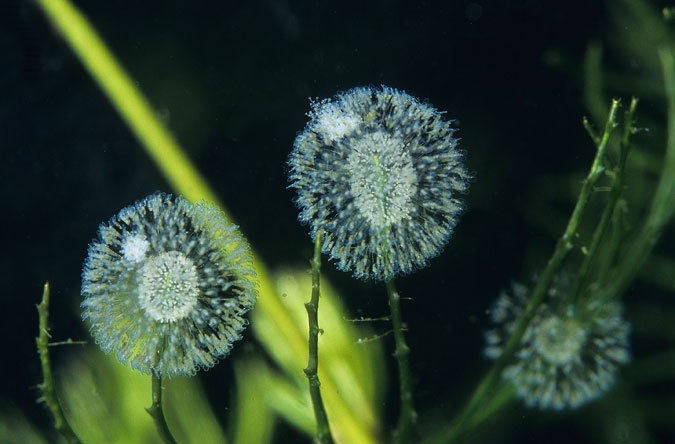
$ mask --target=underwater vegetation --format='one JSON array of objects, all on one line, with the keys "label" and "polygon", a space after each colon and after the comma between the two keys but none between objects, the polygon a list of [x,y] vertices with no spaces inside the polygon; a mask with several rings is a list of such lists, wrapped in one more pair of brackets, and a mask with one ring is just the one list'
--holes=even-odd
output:
[{"label": "underwater vegetation", "polygon": [[[118,19],[99,24],[67,0],[38,0],[20,10],[47,18],[49,41],[63,46],[67,66],[83,66],[84,96],[99,94],[109,103],[102,114],[136,139],[112,140],[65,177],[85,184],[66,193],[75,211],[55,213],[46,232],[65,238],[68,252],[34,257],[64,270],[32,283],[43,290],[23,297],[32,304],[30,321],[14,315],[5,324],[28,323],[37,343],[28,360],[12,363],[34,381],[28,405],[0,395],[0,442],[16,443],[391,443],[540,442],[657,443],[675,440],[675,261],[673,257],[675,190],[675,12],[646,1],[619,0],[586,12],[604,27],[580,37],[575,47],[545,43],[535,51],[540,69],[555,73],[570,90],[553,92],[554,101],[539,99],[548,85],[524,95],[517,78],[502,82],[502,71],[471,82],[485,60],[500,60],[505,73],[525,57],[515,49],[508,59],[494,47],[462,46],[459,35],[471,41],[502,18],[497,4],[390,6],[363,4],[359,13],[317,5],[301,12],[294,3],[275,0],[258,5],[209,10],[197,46],[212,48],[213,66],[191,63],[180,48],[181,32],[159,34],[154,21],[139,21],[160,49],[163,39],[182,61],[179,73],[144,64],[145,50],[113,43],[122,33]],[[270,33],[303,48],[304,65],[271,40],[248,31],[248,20],[269,14]],[[400,26],[364,57],[357,52],[380,31],[376,18]],[[154,88],[188,94],[184,109],[155,101]],[[336,53],[372,62],[373,72],[331,64]],[[460,11],[467,28],[438,27],[449,11]],[[533,4],[521,24],[555,22]],[[193,112],[207,95],[223,109]],[[144,65],[156,82],[138,81],[133,73]],[[182,146],[189,120],[201,133]],[[80,112],[54,125],[88,123]],[[227,138],[210,139],[215,122],[226,128]],[[466,65],[447,56],[476,52]],[[252,69],[261,60],[279,71]],[[236,46],[261,37],[261,46]],[[432,34],[443,43],[429,51]],[[161,85],[182,76],[192,81]],[[521,97],[519,107],[502,97]],[[531,110],[521,117],[508,110]],[[243,82],[255,70],[256,82]]]}]

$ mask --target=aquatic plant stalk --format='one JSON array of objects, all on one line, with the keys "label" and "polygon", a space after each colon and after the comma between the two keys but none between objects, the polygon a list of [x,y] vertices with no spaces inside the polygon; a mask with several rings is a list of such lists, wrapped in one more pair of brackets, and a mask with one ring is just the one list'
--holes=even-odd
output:
[{"label": "aquatic plant stalk", "polygon": [[660,237],[664,228],[671,219],[675,210],[675,55],[672,47],[667,48],[660,48],[658,52],[662,65],[667,106],[667,140],[662,172],[653,195],[653,198],[644,223],[636,237],[627,250],[631,253],[624,255],[607,287],[603,290],[609,298],[624,291],[631,281],[640,270]]},{"label": "aquatic plant stalk", "polygon": [[163,412],[162,401],[162,380],[161,376],[158,376],[156,372],[153,372],[152,379],[152,406],[146,409],[146,410],[154,420],[159,436],[165,444],[176,444],[176,441],[169,429]]},{"label": "aquatic plant stalk", "polygon": [[482,409],[488,408],[500,382],[502,372],[519,346],[522,338],[543,300],[545,295],[568,252],[573,248],[573,241],[577,234],[577,228],[584,214],[596,183],[605,170],[603,163],[611,134],[617,125],[617,114],[619,106],[619,100],[615,99],[612,103],[602,136],[597,141],[597,151],[591,168],[583,184],[574,209],[564,232],[557,242],[555,249],[533,291],[524,313],[516,325],[511,336],[504,347],[504,351],[480,382],[452,425],[433,436],[432,442],[456,442],[470,428],[476,425],[474,416],[479,415]]},{"label": "aquatic plant stalk", "polygon": [[334,442],[330,431],[330,426],[324,406],[320,388],[321,384],[318,374],[318,335],[322,332],[318,325],[318,312],[320,292],[321,243],[321,232],[316,236],[314,255],[311,262],[312,274],[312,289],[311,300],[305,306],[308,316],[309,328],[308,349],[308,363],[304,371],[309,381],[309,389],[314,411],[317,427],[316,439],[319,444],[331,444]]},{"label": "aquatic plant stalk", "polygon": [[[619,145],[619,154],[617,166],[611,174],[613,179],[609,198],[606,204],[597,227],[594,232],[590,243],[586,251],[577,274],[574,286],[571,293],[573,300],[578,300],[587,284],[593,262],[598,259],[597,252],[614,217],[618,202],[623,192],[627,159],[630,148],[630,136],[635,132],[635,115],[638,99],[634,97],[631,101],[623,122],[623,133]],[[600,264],[604,269],[600,271],[599,276],[603,278],[608,269],[613,263],[614,256],[619,250],[615,250],[609,259]],[[595,142],[601,145],[603,138],[598,139],[588,121],[584,118],[584,125]]]},{"label": "aquatic plant stalk", "polygon": [[404,331],[406,330],[402,319],[400,304],[400,296],[395,286],[394,279],[386,280],[386,286],[388,295],[395,342],[395,347],[394,356],[398,362],[400,401],[400,412],[397,427],[394,433],[394,443],[399,444],[411,442],[414,427],[417,418],[417,414],[414,407],[412,383],[412,375],[409,362],[409,358],[410,350],[406,341]]},{"label": "aquatic plant stalk", "polygon": [[50,290],[49,283],[45,283],[41,303],[37,306],[39,318],[39,334],[36,340],[41,366],[43,377],[43,382],[39,385],[42,395],[39,400],[46,404],[54,420],[54,427],[63,437],[70,444],[79,444],[80,440],[73,431],[64,414],[55,392],[54,383],[48,349],[49,345],[49,337],[48,326],[49,312]]}]

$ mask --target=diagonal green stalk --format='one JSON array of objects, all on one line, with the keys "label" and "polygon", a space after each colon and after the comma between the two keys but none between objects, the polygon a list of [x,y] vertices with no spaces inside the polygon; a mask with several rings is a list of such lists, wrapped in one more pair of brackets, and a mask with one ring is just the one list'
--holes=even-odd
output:
[{"label": "diagonal green stalk", "polygon": [[308,316],[309,329],[308,348],[308,362],[307,367],[303,370],[309,381],[309,389],[317,426],[316,435],[317,442],[321,444],[331,444],[334,442],[331,434],[329,423],[323,402],[320,387],[321,386],[318,374],[318,335],[323,332],[318,325],[318,312],[320,292],[321,243],[321,232],[316,237],[313,260],[311,260],[312,276],[312,292],[310,301],[305,306]]},{"label": "diagonal green stalk", "polygon": [[394,444],[402,444],[410,442],[412,437],[417,417],[413,401],[412,376],[409,361],[410,350],[406,342],[404,331],[406,330],[402,319],[400,304],[400,296],[395,286],[393,279],[389,279],[386,283],[394,335],[395,343],[394,357],[396,358],[398,364],[399,378],[400,402],[400,410],[398,424],[394,434]]},{"label": "diagonal green stalk", "polygon": [[[587,285],[593,264],[598,258],[597,252],[607,232],[611,222],[614,218],[617,206],[624,189],[625,171],[630,145],[630,137],[634,131],[635,115],[638,102],[638,98],[632,98],[630,105],[625,115],[623,133],[619,145],[619,157],[617,166],[612,173],[613,181],[609,198],[587,249],[578,271],[574,286],[571,293],[574,302],[581,297],[584,287]],[[613,264],[613,258],[603,261],[600,276],[603,276],[607,268]],[[589,125],[585,125],[592,138],[594,134]]]},{"label": "diagonal green stalk", "polygon": [[36,340],[39,356],[40,357],[43,380],[39,387],[42,393],[42,397],[38,400],[46,404],[54,420],[54,427],[63,437],[70,444],[79,444],[80,441],[70,426],[64,414],[56,394],[49,355],[49,337],[48,326],[49,312],[50,290],[49,283],[45,283],[41,303],[37,306],[39,318],[39,334]]},{"label": "diagonal green stalk", "polygon": [[606,297],[610,298],[622,293],[642,267],[659,239],[664,228],[672,218],[675,211],[675,53],[672,47],[658,49],[662,65],[667,106],[667,137],[663,168],[650,205],[645,221],[637,235],[626,250],[630,254],[624,254],[612,277],[603,291]]},{"label": "diagonal green stalk", "polygon": [[501,373],[517,350],[524,334],[544,299],[546,292],[568,253],[573,247],[573,241],[577,234],[577,228],[586,211],[587,205],[594,190],[595,185],[605,170],[602,163],[605,156],[611,134],[617,125],[616,119],[619,106],[619,100],[613,100],[602,137],[596,139],[597,151],[591,168],[583,184],[577,201],[564,232],[557,242],[555,249],[534,289],[523,314],[516,325],[500,356],[480,382],[452,425],[439,433],[432,438],[434,442],[457,442],[471,428],[476,426],[475,416],[480,414],[481,410],[489,406],[500,382]]},{"label": "diagonal green stalk", "polygon": [[41,8],[75,53],[139,141],[160,169],[174,189],[178,189],[190,201],[197,202],[203,199],[209,202],[220,202],[174,139],[157,118],[154,111],[128,74],[116,60],[101,38],[82,13],[67,0],[36,0],[36,4]]}]

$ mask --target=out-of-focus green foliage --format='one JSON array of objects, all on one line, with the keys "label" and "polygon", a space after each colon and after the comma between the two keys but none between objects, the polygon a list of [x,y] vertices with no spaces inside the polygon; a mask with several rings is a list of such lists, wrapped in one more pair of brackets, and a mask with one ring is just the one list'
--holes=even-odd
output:
[{"label": "out-of-focus green foliage", "polygon": [[[323,332],[319,337],[319,376],[325,404],[332,431],[337,442],[379,443],[380,424],[377,410],[384,386],[384,373],[382,352],[378,341],[360,344],[359,338],[363,336],[347,318],[347,313],[329,284],[322,282],[319,318],[319,325]],[[304,306],[311,294],[311,276],[306,271],[287,270],[274,274],[275,292],[281,296],[275,300],[275,310],[264,311],[254,310],[251,319],[255,334],[279,367],[284,371],[285,377],[265,367],[261,362],[249,364],[256,367],[256,374],[264,374],[269,405],[281,416],[310,435],[314,432],[314,420],[305,376],[302,370],[307,365],[307,316]],[[275,314],[282,311],[290,322],[286,325],[275,321]],[[302,338],[295,343],[278,339],[292,335]]]},{"label": "out-of-focus green foliage", "polygon": [[[150,405],[151,379],[131,370],[119,363],[114,356],[104,355],[95,347],[89,347],[84,351],[73,355],[59,372],[60,379],[57,385],[67,418],[78,436],[85,443],[126,443],[133,442],[160,443],[152,419],[144,410]],[[180,442],[191,443],[226,443],[225,435],[212,411],[198,378],[176,378],[162,382],[165,387],[165,413],[173,433]]]},{"label": "out-of-focus green foliage", "polygon": [[46,444],[49,442],[18,409],[8,404],[0,405],[0,442],[5,443],[42,444]]},{"label": "out-of-focus green foliage", "polygon": [[[307,271],[287,270],[274,275],[273,281],[279,296],[275,310],[284,312],[283,318],[291,321],[287,324],[279,324],[267,311],[255,311],[251,321],[257,336],[281,371],[273,369],[258,355],[234,363],[237,386],[235,399],[228,409],[231,413],[230,432],[234,444],[262,444],[271,442],[277,416],[289,422],[309,436],[313,434],[315,424],[303,369],[307,354],[304,341],[299,341],[297,350],[293,350],[284,338],[302,335],[306,328],[304,304],[311,290],[311,279]],[[380,443],[381,423],[378,408],[381,402],[385,380],[382,351],[379,341],[360,343],[359,338],[367,334],[347,319],[347,313],[329,284],[323,281],[320,320],[323,333],[320,337],[320,375],[331,426],[337,442]],[[58,388],[66,416],[83,443],[98,443],[159,442],[152,420],[143,410],[150,404],[151,380],[122,365],[112,356],[102,355],[96,348],[90,347],[85,351],[76,353],[59,372]],[[198,378],[174,378],[162,381],[165,388],[165,413],[173,434],[180,443],[226,443],[226,437],[215,416]]]}]

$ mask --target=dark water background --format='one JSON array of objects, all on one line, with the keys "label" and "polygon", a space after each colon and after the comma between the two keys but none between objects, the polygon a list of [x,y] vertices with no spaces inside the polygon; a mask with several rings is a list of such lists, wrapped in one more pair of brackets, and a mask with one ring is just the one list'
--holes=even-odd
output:
[{"label": "dark water background", "polygon": [[[309,97],[326,97],[355,86],[386,84],[427,100],[459,122],[461,143],[476,179],[466,200],[467,210],[445,251],[429,268],[399,281],[408,323],[418,407],[455,409],[487,366],[481,355],[485,310],[510,278],[524,279],[534,271],[524,264],[534,245],[541,245],[542,261],[551,250],[554,240],[528,220],[527,206],[552,174],[586,171],[594,150],[582,127],[582,60],[589,42],[607,38],[607,12],[602,2],[572,1],[425,1],[319,2],[280,0],[244,2],[128,1],[76,2],[91,20],[202,171],[261,256],[270,267],[305,264],[312,251],[305,227],[300,226],[286,181],[285,161],[297,132],[304,128]],[[37,305],[45,281],[52,283],[52,329],[55,339],[90,339],[79,315],[81,265],[98,225],[123,207],[157,190],[172,191],[64,42],[30,2],[11,0],[0,7],[0,181],[2,251],[0,271],[0,397],[18,406],[44,428],[48,417],[35,402],[40,375],[33,337],[37,334]],[[354,315],[382,316],[387,310],[383,287],[355,281],[328,266],[325,273],[337,285]],[[523,410],[520,442],[559,439],[591,440],[579,421],[565,421],[564,416],[540,425],[533,411]],[[219,391],[218,381],[230,375],[227,360],[201,377]],[[391,391],[388,421],[395,419],[395,389]],[[279,433],[291,442],[298,437],[288,430]]]}]

